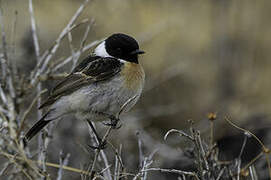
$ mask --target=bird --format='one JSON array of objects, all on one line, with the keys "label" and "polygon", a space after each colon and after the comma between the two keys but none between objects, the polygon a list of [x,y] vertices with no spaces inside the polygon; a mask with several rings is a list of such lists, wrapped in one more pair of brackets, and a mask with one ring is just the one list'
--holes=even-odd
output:
[{"label": "bird", "polygon": [[[62,116],[69,114],[75,114],[75,118],[79,120],[89,120],[92,122],[100,122],[110,118],[112,124],[108,124],[115,127],[118,120],[116,115],[122,111],[127,112],[136,104],[142,92],[145,81],[145,73],[142,66],[139,62],[139,55],[146,53],[139,49],[139,43],[132,37],[123,33],[114,33],[96,46],[95,51],[80,62],[68,76],[67,76],[52,89],[50,94],[46,101],[38,108],[43,109],[47,107],[47,111],[38,122],[37,122],[28,130],[23,139],[25,145],[49,123],[55,120],[61,119]],[[97,135],[97,133],[92,125],[95,134]]]}]

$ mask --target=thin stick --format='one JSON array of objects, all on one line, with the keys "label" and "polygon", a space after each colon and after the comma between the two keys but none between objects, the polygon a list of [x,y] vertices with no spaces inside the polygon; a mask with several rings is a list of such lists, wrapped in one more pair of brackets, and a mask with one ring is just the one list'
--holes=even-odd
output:
[{"label": "thin stick", "polygon": [[5,80],[7,75],[8,67],[8,65],[7,60],[8,62],[7,47],[6,37],[5,33],[4,26],[3,16],[2,9],[0,6],[0,21],[1,29],[2,45],[3,53],[3,57],[1,57],[1,61],[2,73],[2,80]]},{"label": "thin stick", "polygon": [[226,168],[225,166],[219,173],[216,179],[217,180],[219,180],[222,176]]},{"label": "thin stick", "polygon": [[46,90],[44,90],[40,92],[33,100],[30,105],[24,113],[21,119],[20,127],[19,128],[17,132],[17,136],[19,137],[21,132],[24,127],[24,124],[27,116],[30,112],[40,96],[44,93],[48,91]]},{"label": "thin stick", "polygon": [[213,146],[214,142],[214,121],[210,121],[210,146]]},{"label": "thin stick", "polygon": [[255,166],[253,165],[249,167],[249,172],[251,179],[252,180],[258,180],[258,178]]},{"label": "thin stick", "polygon": [[[12,51],[13,59],[15,59],[16,55],[16,36],[17,24],[17,20],[18,12],[16,9],[14,15],[15,13],[15,16],[14,21],[12,29],[12,42],[11,40],[12,46]],[[18,74],[17,65],[16,61],[11,61],[12,68],[12,72],[14,77],[18,77]]]},{"label": "thin stick", "polygon": [[106,167],[103,171],[104,175],[104,177],[106,177],[110,180],[112,180],[111,173],[110,169],[111,165],[110,166],[106,155],[104,151],[102,149],[100,152],[101,159],[103,160],[104,164],[105,168]]},{"label": "thin stick", "polygon": [[[95,166],[97,162],[98,157],[101,151],[102,150],[98,149],[95,151],[95,155],[91,168],[89,172],[88,170],[89,174],[92,174],[94,171]],[[104,136],[103,137],[101,142],[105,142],[109,135],[112,129],[112,126],[110,126],[107,130]],[[107,178],[111,178],[112,179],[111,175]]]},{"label": "thin stick", "polygon": [[225,120],[234,127],[240,130],[249,134],[255,138],[262,147],[262,148],[264,152],[268,151],[268,149],[258,137],[251,132],[238,126],[231,121],[230,121],[228,117],[226,115]]},{"label": "thin stick", "polygon": [[200,152],[201,151],[200,155],[201,153],[202,158],[204,161],[205,167],[208,172],[210,168],[209,169],[209,165],[206,157],[206,153],[203,147],[203,145],[202,140],[200,135],[200,131],[196,131],[196,138],[197,136],[196,141],[197,142],[198,142]]},{"label": "thin stick", "polygon": [[[84,9],[86,5],[89,1],[90,0],[85,0],[77,10],[74,15],[66,26],[62,31],[58,37],[55,42],[56,42],[54,46],[51,49],[49,53],[45,58],[42,66],[40,63],[41,67],[42,68],[38,68],[37,72],[35,73],[34,77],[31,81],[31,83],[33,86],[36,82],[38,78],[38,76],[44,72],[48,66],[53,56],[56,52],[60,45],[60,42],[63,37],[69,32],[72,26],[77,19],[80,15]],[[44,59],[40,60],[43,61],[43,60]]]},{"label": "thin stick", "polygon": [[164,140],[166,140],[169,134],[173,133],[177,133],[181,136],[183,136],[187,138],[192,141],[196,140],[191,136],[180,130],[172,129],[168,131],[167,132],[164,137]]},{"label": "thin stick", "polygon": [[38,38],[36,30],[36,25],[34,13],[32,1],[33,0],[29,0],[29,10],[31,22],[31,28],[33,41],[35,49],[35,52],[38,64],[40,61],[40,49],[39,45]]},{"label": "thin stick", "polygon": [[9,112],[0,105],[0,111],[1,111],[5,114],[9,114],[7,113]]},{"label": "thin stick", "polygon": [[[50,167],[59,168],[63,168],[65,170],[77,173],[86,175],[90,176],[90,174],[86,171],[79,169],[63,165],[62,167],[60,164],[51,163],[49,162],[45,162],[46,166]],[[30,162],[31,163],[35,163],[39,164],[43,163],[40,161],[36,161],[28,159],[26,159],[22,157],[16,156],[3,152],[1,152],[1,154],[9,158],[14,158],[20,160],[26,161],[26,160]]]},{"label": "thin stick", "polygon": [[119,150],[114,151],[116,152],[115,157],[115,167],[114,176],[114,180],[119,180],[120,176],[120,169],[123,168],[122,162],[120,157],[122,149],[122,144],[120,144]]},{"label": "thin stick", "polygon": [[225,117],[225,120],[230,124],[236,128],[244,132],[245,133],[249,134],[250,135],[254,137],[252,138],[255,138],[262,147],[262,151],[265,153],[266,157],[266,159],[268,166],[269,176],[271,180],[271,166],[269,158],[270,150],[270,149],[266,147],[262,141],[254,134],[251,132],[236,125],[232,122],[230,121],[228,117]]},{"label": "thin stick", "polygon": [[268,169],[269,175],[270,180],[271,180],[271,167],[269,158],[269,154],[267,153],[265,153],[266,160],[268,165]]},{"label": "thin stick", "polygon": [[[39,64],[41,62],[40,55],[40,50],[37,33],[36,30],[36,24],[35,20],[33,7],[32,0],[29,0],[29,10],[31,21],[31,28],[33,41],[36,57],[37,64]],[[45,173],[46,171],[46,167],[45,163],[46,159],[46,153],[45,142],[43,138],[41,138],[42,134],[39,137],[39,152],[39,159],[42,160],[43,164],[42,168]],[[41,98],[42,97],[38,96],[37,101],[37,118],[40,119],[41,119],[42,115],[42,111],[38,109],[41,104]],[[37,93],[39,93],[41,91],[42,87],[41,83],[39,82],[36,88]]]},{"label": "thin stick", "polygon": [[[88,22],[88,19],[83,19],[82,21],[77,24],[72,25],[68,32],[60,39],[60,41],[64,39],[65,36],[73,31],[73,30],[81,25],[82,25]],[[53,45],[42,54],[41,59],[42,60],[46,58],[53,48],[58,42],[56,41],[54,41]],[[32,77],[33,79],[34,75],[33,74],[37,73],[38,69],[41,68],[42,62],[40,62],[35,68],[32,72],[31,78]]]},{"label": "thin stick", "polygon": [[[52,72],[55,72],[62,67],[68,63],[73,60],[73,57],[76,57],[80,55],[80,50],[79,50],[75,52],[74,55],[75,56],[70,56],[62,61],[62,62],[55,66],[52,70]],[[90,43],[83,48],[81,52],[84,52],[90,49],[102,41],[103,39],[101,40],[97,40]]]},{"label": "thin stick", "polygon": [[88,24],[85,31],[84,35],[81,42],[79,52],[79,56],[77,56],[74,58],[73,59],[73,63],[72,70],[76,67],[78,60],[79,59],[81,54],[82,54],[82,51],[84,47],[86,41],[90,30],[91,25],[95,24],[94,23],[94,19],[91,19]]},{"label": "thin stick", "polygon": [[6,104],[7,104],[7,97],[3,90],[1,84],[0,86],[0,95],[3,103]]},{"label": "thin stick", "polygon": [[14,99],[15,97],[15,91],[13,83],[13,74],[11,72],[8,61],[7,44],[5,32],[4,28],[4,24],[2,10],[0,6],[0,20],[2,40],[3,56],[3,58],[1,55],[1,59],[2,75],[2,80],[7,83],[9,88],[9,92],[12,98]]},{"label": "thin stick", "polygon": [[51,59],[53,55],[54,55],[60,44],[60,40],[69,32],[71,27],[74,23],[76,20],[80,15],[84,9],[89,0],[85,0],[77,10],[76,12],[67,25],[60,34],[57,40],[56,39],[56,43],[55,45],[52,49],[50,53],[46,58],[42,67],[41,68],[41,72],[45,72],[44,71]]},{"label": "thin stick", "polygon": [[63,171],[63,166],[66,166],[68,163],[68,159],[69,161],[70,154],[67,154],[63,159],[63,152],[61,151],[59,156],[61,157],[59,157],[60,165],[62,167],[59,168],[58,173],[57,180],[61,180],[62,179]]},{"label": "thin stick", "polygon": [[248,136],[245,134],[243,143],[241,149],[241,151],[240,152],[237,160],[238,160],[237,176],[237,180],[241,179],[240,178],[241,166],[241,159],[245,146],[246,145]]},{"label": "thin stick", "polygon": [[[102,150],[98,149],[95,151],[95,155],[92,166],[91,165],[91,170],[90,167],[88,169],[88,172],[91,172],[88,174],[92,174],[94,171],[95,166],[97,162],[98,157],[101,151]],[[127,100],[121,107],[119,113],[118,113],[116,118],[119,119],[120,114],[121,114],[129,103],[137,97],[137,95],[135,95],[135,96]],[[101,142],[105,142],[107,139],[110,133],[113,128],[111,125],[107,130],[104,136],[103,137]],[[112,180],[111,173],[110,171],[110,176],[108,178],[111,180]],[[89,170],[90,169],[90,171]]]},{"label": "thin stick", "polygon": [[174,169],[170,169],[154,168],[151,168],[143,170],[146,171],[156,171],[170,173],[175,173],[181,175],[187,175],[195,177],[197,180],[200,180],[198,176],[193,172],[182,171],[180,170]]},{"label": "thin stick", "polygon": [[244,171],[259,159],[263,154],[263,152],[260,153],[255,157],[247,164],[243,167],[241,171]]},{"label": "thin stick", "polygon": [[71,53],[72,61],[74,61],[75,57],[75,52],[72,41],[73,41],[72,34],[70,30],[68,33],[68,39]]},{"label": "thin stick", "polygon": [[143,168],[143,164],[144,158],[142,147],[142,142],[140,137],[140,133],[138,132],[136,132],[136,133],[138,140],[138,149],[139,153],[138,151],[139,155],[139,167],[140,169]]}]

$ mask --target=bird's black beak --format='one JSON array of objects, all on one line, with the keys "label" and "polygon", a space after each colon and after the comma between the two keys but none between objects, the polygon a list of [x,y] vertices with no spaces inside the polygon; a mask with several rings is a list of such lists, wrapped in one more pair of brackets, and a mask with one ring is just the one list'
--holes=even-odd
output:
[{"label": "bird's black beak", "polygon": [[141,50],[137,49],[138,50],[135,50],[130,53],[131,55],[140,54],[144,54],[145,52]]}]

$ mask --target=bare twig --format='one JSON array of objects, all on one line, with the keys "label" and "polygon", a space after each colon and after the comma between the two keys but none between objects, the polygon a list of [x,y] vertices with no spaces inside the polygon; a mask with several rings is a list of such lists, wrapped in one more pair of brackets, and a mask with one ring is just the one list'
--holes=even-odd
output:
[{"label": "bare twig", "polygon": [[62,180],[63,170],[63,166],[67,166],[70,155],[71,154],[67,154],[64,158],[63,152],[61,150],[59,157],[60,169],[59,167],[58,173],[57,180]]},{"label": "bare twig", "polygon": [[[70,56],[62,61],[62,62],[55,66],[52,70],[52,72],[55,72],[62,67],[73,60],[73,57],[77,57],[80,56],[80,50],[77,51],[73,54],[75,55]],[[90,43],[83,48],[81,52],[84,52],[90,49],[101,42],[103,40],[97,40],[95,41],[94,41]]]},{"label": "bare twig", "polygon": [[1,111],[5,114],[9,114],[7,113],[9,112],[0,105],[0,111]]},{"label": "bare twig", "polygon": [[0,173],[0,177],[3,176],[6,171],[10,166],[12,163],[11,162],[7,162],[3,165],[5,166],[1,169]]},{"label": "bare twig", "polygon": [[154,155],[157,151],[157,149],[156,149],[147,157],[144,156],[142,142],[139,132],[136,133],[136,134],[138,138],[139,157],[139,167],[140,169],[138,173],[134,176],[133,180],[135,180],[139,177],[141,177],[141,180],[147,180],[148,171],[144,171],[149,168],[153,162],[153,160],[152,159]]},{"label": "bare twig", "polygon": [[30,112],[40,96],[46,92],[48,91],[46,90],[44,90],[38,93],[38,94],[33,100],[30,105],[24,113],[22,117],[20,122],[20,126],[18,130],[17,136],[19,137],[21,132],[24,127],[24,124],[27,116]]},{"label": "bare twig", "polygon": [[50,49],[49,53],[45,56],[42,57],[44,57],[44,61],[42,58],[39,64],[37,66],[38,69],[33,78],[31,81],[31,84],[34,85],[38,79],[38,76],[45,72],[45,71],[47,68],[49,63],[59,47],[60,43],[62,39],[70,30],[72,26],[77,19],[80,15],[84,9],[86,5],[89,1],[90,0],[85,0],[77,10],[69,22],[66,26],[62,31],[56,40],[54,46]]},{"label": "bare twig", "polygon": [[230,121],[229,117],[226,116],[225,119],[229,124],[238,129],[244,132],[245,133],[249,134],[250,135],[257,140],[257,141],[261,146],[264,152],[268,152],[268,149],[264,144],[256,135],[249,131],[238,126],[231,121]]},{"label": "bare twig", "polygon": [[247,134],[251,135],[254,139],[256,139],[257,142],[261,145],[262,149],[262,150],[265,154],[266,161],[268,166],[269,177],[271,180],[271,164],[269,159],[269,155],[271,151],[270,149],[266,147],[262,141],[254,134],[251,132],[238,126],[231,121],[230,120],[226,115],[225,120],[234,127],[242,131]]},{"label": "bare twig", "polygon": [[251,179],[252,180],[258,180],[258,177],[255,166],[253,165],[249,167],[249,171]]},{"label": "bare twig", "polygon": [[216,179],[217,180],[219,180],[222,176],[224,172],[226,169],[226,167],[224,167],[219,173]]},{"label": "bare twig", "polygon": [[[82,174],[90,176],[90,174],[86,171],[79,169],[63,165],[62,167],[60,164],[51,163],[49,162],[45,162],[46,166],[50,167],[59,168],[64,168],[62,169],[66,170],[80,174]],[[0,154],[1,155],[5,156],[5,157],[21,160],[25,161],[29,164],[37,163],[40,164],[43,162],[39,161],[35,161],[28,159],[27,159],[24,157],[16,156],[6,153],[2,151]]]},{"label": "bare twig", "polygon": [[2,73],[2,80],[5,80],[7,75],[8,67],[8,65],[7,60],[8,62],[7,46],[6,37],[4,27],[3,15],[2,11],[2,7],[0,5],[0,19],[1,31],[2,45],[3,53],[3,57],[1,57],[1,61]]},{"label": "bare twig", "polygon": [[81,55],[86,41],[90,30],[90,28],[94,23],[94,19],[91,19],[88,24],[85,31],[84,35],[81,42],[78,56],[73,57],[73,61],[72,70],[76,67],[79,57],[80,59],[80,55]]},{"label": "bare twig", "polygon": [[260,153],[255,157],[246,165],[242,168],[241,172],[246,170],[248,168],[260,158],[264,153],[262,152]]},{"label": "bare twig", "polygon": [[116,118],[119,119],[119,118],[121,114],[129,104],[130,103],[139,96],[137,95],[134,96],[126,101],[121,107],[119,113],[118,113]]},{"label": "bare twig", "polygon": [[180,130],[173,129],[169,130],[166,134],[165,133],[164,140],[166,140],[169,134],[173,133],[177,133],[181,136],[183,136],[187,138],[192,141],[194,141],[194,138],[191,136]]},{"label": "bare twig", "polygon": [[76,20],[80,15],[84,9],[89,0],[85,0],[77,10],[76,12],[67,25],[60,34],[56,41],[55,45],[51,50],[51,51],[48,55],[44,61],[44,63],[42,67],[41,68],[41,72],[44,72],[53,55],[54,55],[58,48],[60,44],[61,39],[70,31],[71,27],[74,23]]},{"label": "bare twig", "polygon": [[71,53],[72,61],[75,61],[75,50],[73,46],[73,41],[72,43],[73,40],[71,31],[69,31],[68,34],[68,39]]},{"label": "bare twig", "polygon": [[[99,148],[95,150],[95,154],[93,162],[91,166],[89,166],[87,172],[89,172],[89,174],[93,174],[94,170],[95,167],[99,156],[102,150]],[[110,126],[107,130],[101,141],[101,142],[105,142],[107,139],[112,129],[112,126]],[[110,178],[108,179],[112,180],[110,169],[108,173],[110,175],[106,178]],[[98,136],[97,138],[95,134],[95,139],[98,145],[99,140],[98,142]],[[103,161],[108,164],[107,161],[107,158],[106,161]],[[89,121],[89,123],[93,123],[91,122]],[[86,179],[86,175],[85,178],[83,179]],[[106,166],[108,167],[110,165]]]},{"label": "bare twig", "polygon": [[237,180],[241,179],[240,178],[241,166],[241,158],[244,151],[244,149],[246,145],[248,137],[249,136],[250,136],[248,133],[244,132],[244,140],[240,151],[239,155],[237,159],[238,162],[237,167]]},{"label": "bare twig", "polygon": [[143,170],[146,171],[157,171],[165,173],[165,172],[168,173],[175,173],[181,175],[187,175],[192,176],[198,180],[200,180],[198,176],[193,172],[182,171],[180,170],[174,169],[170,169],[154,168],[151,168]]},{"label": "bare twig", "polygon": [[[66,35],[72,32],[72,30],[73,30],[81,25],[82,25],[88,22],[88,19],[83,19],[82,21],[76,24],[72,25],[70,29],[60,40],[60,41],[63,40]],[[54,46],[59,42],[55,41],[54,41],[53,45],[42,54],[41,59],[42,60],[44,60],[48,55],[51,51]],[[40,62],[35,68],[32,72],[31,78],[32,77],[33,77],[35,73],[36,73],[39,68],[41,68],[42,62]]]},{"label": "bare twig", "polygon": [[[1,5],[0,7],[0,18],[1,32],[2,42],[3,56],[1,56],[1,60],[2,74],[2,82],[3,82],[7,83],[9,90],[10,95],[13,100],[15,97],[15,92],[13,79],[14,79],[13,75],[9,66],[8,57],[6,36],[4,26],[3,15]],[[1,98],[2,96],[2,89],[1,91]],[[2,84],[1,82],[0,84]]]},{"label": "bare twig", "polygon": [[143,149],[142,144],[142,140],[141,140],[139,131],[137,132],[136,133],[138,141],[138,145],[139,157],[139,167],[140,169],[143,167],[144,159],[143,151],[142,147]]},{"label": "bare twig", "polygon": [[8,113],[9,111],[8,116],[8,124],[10,136],[12,139],[16,139],[16,129],[17,125],[16,122],[16,118],[17,114],[15,110],[15,106],[13,101],[11,97],[8,97],[7,101]]},{"label": "bare twig", "polygon": [[31,28],[33,41],[35,49],[35,52],[38,64],[40,61],[40,49],[39,45],[38,38],[36,30],[36,25],[34,13],[32,1],[33,0],[29,0],[29,10],[31,22]]},{"label": "bare twig", "polygon": [[6,104],[7,104],[7,97],[5,93],[2,88],[1,83],[0,85],[0,96],[2,100],[3,103]]},{"label": "bare twig", "polygon": [[104,165],[105,169],[100,173],[103,173],[105,178],[106,176],[107,178],[108,179],[112,180],[112,177],[110,169],[111,165],[110,166],[108,160],[107,156],[103,150],[101,150],[100,153],[101,158],[104,163]]},{"label": "bare twig", "polygon": [[214,119],[215,121],[217,117],[217,113],[211,112],[212,113],[208,113],[207,117],[208,117],[210,124],[210,146],[213,146],[214,142]]},{"label": "bare twig", "polygon": [[[13,55],[12,59],[15,59],[16,55],[16,36],[17,24],[17,20],[18,12],[16,9],[14,14],[15,14],[14,22],[12,28],[12,38],[11,42],[12,50],[12,55]],[[12,61],[11,62],[11,66],[12,64],[11,70],[12,68],[13,77],[18,77],[17,64],[15,60],[14,60]]]},{"label": "bare twig", "polygon": [[203,147],[202,139],[201,138],[200,133],[199,131],[195,131],[195,137],[196,137],[195,139],[195,143],[198,147],[198,149],[204,163],[206,170],[209,171],[210,167],[209,169],[209,165],[206,157],[206,153]]},{"label": "bare twig", "polygon": [[115,163],[114,176],[114,180],[119,180],[120,176],[120,170],[124,168],[123,167],[122,161],[120,156],[121,156],[122,147],[122,143],[119,148],[116,152],[115,157]]},{"label": "bare twig", "polygon": [[[88,174],[92,174],[94,170],[97,160],[101,151],[101,149],[98,149],[95,151],[95,155],[91,168],[89,166],[88,170],[90,173]],[[129,103],[137,97],[137,95],[135,95],[135,96],[129,99],[121,106],[120,110],[117,115],[116,118],[117,119],[119,119],[120,114],[121,114]],[[110,133],[113,128],[111,125],[107,130],[104,136],[103,137],[101,142],[105,142],[107,139]],[[110,176],[108,178],[111,180],[112,180],[111,173],[109,170]],[[99,139],[95,136],[96,137],[96,141]],[[91,123],[93,122],[88,122]]]},{"label": "bare twig", "polygon": [[[41,61],[40,56],[40,50],[37,33],[36,30],[36,23],[34,15],[33,5],[32,0],[29,0],[29,10],[31,21],[31,28],[33,41],[36,57],[36,61],[38,65]],[[41,134],[39,138],[39,148],[40,150],[39,159],[44,162],[42,167],[44,172],[46,172],[46,164],[45,166],[46,153],[45,142],[43,138],[41,138],[42,134]],[[41,104],[41,98],[42,97],[38,96],[37,101],[37,118],[40,119],[41,119],[42,115],[42,111],[38,109]],[[42,88],[42,86],[40,82],[39,82],[36,88],[37,93],[40,93]]]}]

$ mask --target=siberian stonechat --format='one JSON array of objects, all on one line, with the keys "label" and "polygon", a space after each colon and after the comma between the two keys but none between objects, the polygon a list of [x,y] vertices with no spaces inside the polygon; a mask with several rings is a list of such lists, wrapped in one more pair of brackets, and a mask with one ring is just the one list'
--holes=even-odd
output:
[{"label": "siberian stonechat", "polygon": [[96,48],[93,54],[84,59],[67,77],[53,88],[49,97],[40,107],[41,108],[49,107],[44,115],[26,134],[24,138],[25,144],[39,132],[50,122],[58,119],[64,115],[74,113],[77,119],[96,121],[102,121],[109,117],[115,117],[121,111],[124,104],[129,101],[129,103],[125,106],[124,111],[130,110],[138,100],[141,94],[144,85],[145,75],[144,71],[138,60],[138,55],[144,53],[144,51],[140,50],[137,41],[133,38],[124,34],[118,33],[112,35],[100,43]]}]

